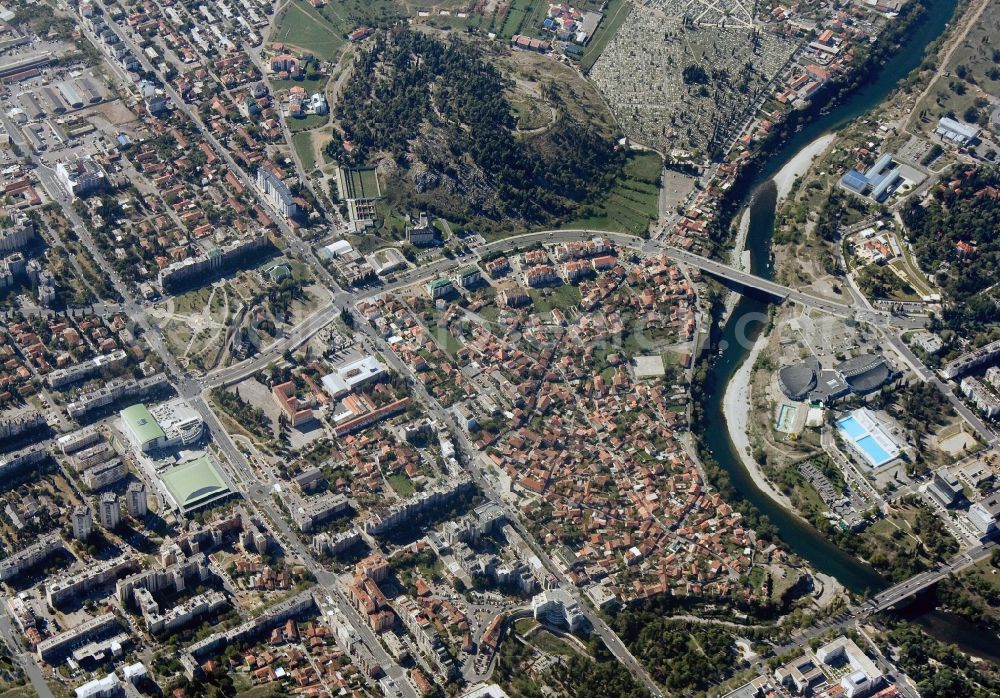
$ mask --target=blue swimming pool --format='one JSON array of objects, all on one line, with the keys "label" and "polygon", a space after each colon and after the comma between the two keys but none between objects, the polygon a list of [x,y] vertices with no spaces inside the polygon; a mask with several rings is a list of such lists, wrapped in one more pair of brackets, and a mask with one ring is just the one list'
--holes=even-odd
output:
[{"label": "blue swimming pool", "polygon": [[888,461],[892,458],[888,452],[881,446],[878,443],[873,436],[867,435],[855,442],[867,455],[873,464],[876,467]]},{"label": "blue swimming pool", "polygon": [[838,421],[838,425],[840,428],[851,441],[855,441],[861,437],[867,435],[867,430],[858,423],[853,416],[847,416]]}]

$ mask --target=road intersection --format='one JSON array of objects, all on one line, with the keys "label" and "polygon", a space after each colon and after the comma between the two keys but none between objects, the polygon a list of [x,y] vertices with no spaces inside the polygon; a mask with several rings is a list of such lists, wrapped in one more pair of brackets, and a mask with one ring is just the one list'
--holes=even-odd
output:
[{"label": "road intersection", "polygon": [[[355,325],[403,376],[411,372],[356,311],[358,302],[451,273],[471,260],[470,254],[443,258],[402,273],[386,283],[345,291],[316,257],[311,246],[294,233],[283,218],[258,191],[251,177],[237,164],[228,151],[205,126],[199,115],[160,77],[175,106],[189,118],[248,191],[252,192],[269,212],[286,244],[286,253],[301,260],[333,294],[333,301],[303,321],[257,356],[197,378],[182,369],[168,349],[160,329],[148,321],[144,307],[108,261],[50,168],[32,154],[38,179],[51,198],[60,205],[86,250],[106,273],[121,301],[115,306],[129,315],[171,376],[178,391],[201,416],[227,466],[226,476],[231,486],[250,502],[251,507],[272,521],[284,547],[311,567],[331,610],[336,609],[360,635],[369,650],[406,698],[417,696],[403,669],[390,657],[368,625],[346,599],[339,580],[318,563],[275,506],[264,482],[221,424],[205,396],[213,388],[236,384],[303,345],[342,313],[354,313]],[[539,231],[495,241],[476,248],[475,257],[507,253],[540,243],[556,243],[583,240],[596,236],[608,237],[616,244],[644,255],[664,253],[673,260],[745,288],[757,290],[781,301],[796,303],[825,313],[870,323],[884,329],[898,331],[923,326],[924,318],[910,318],[819,298],[655,240],[593,229]],[[654,696],[663,696],[660,688],[612,630],[548,556],[497,491],[473,444],[447,411],[415,381],[416,396],[459,446],[467,469],[487,497],[502,506],[512,524],[563,588],[574,595],[595,631],[611,651]],[[890,606],[987,554],[985,547],[972,556],[947,564],[933,573],[916,576],[878,596],[874,604],[852,608],[851,621]],[[126,29],[122,38],[149,71],[156,72]],[[988,431],[963,404],[960,412],[981,434]],[[922,379],[934,381],[946,395],[951,392],[925,368],[916,369]]]}]

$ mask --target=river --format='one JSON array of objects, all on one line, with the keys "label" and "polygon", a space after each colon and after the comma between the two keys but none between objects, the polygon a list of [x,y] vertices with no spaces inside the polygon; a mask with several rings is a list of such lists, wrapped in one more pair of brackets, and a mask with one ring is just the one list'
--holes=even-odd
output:
[{"label": "river", "polygon": [[[779,505],[758,489],[744,466],[729,437],[723,411],[723,398],[727,384],[744,361],[762,327],[751,320],[767,313],[768,303],[747,294],[740,299],[726,325],[714,339],[721,352],[713,363],[707,380],[704,405],[704,443],[715,459],[729,474],[738,493],[769,518],[791,550],[819,571],[834,577],[849,590],[860,593],[884,588],[887,584],[872,568],[834,546],[814,528]],[[927,11],[914,23],[898,50],[873,76],[834,107],[792,136],[763,163],[750,190],[750,223],[747,241],[752,272],[766,278],[773,278],[770,245],[774,230],[776,190],[772,177],[803,148],[816,139],[845,125],[880,104],[908,74],[919,65],[929,44],[942,34],[956,7],[958,0],[924,0]]]}]

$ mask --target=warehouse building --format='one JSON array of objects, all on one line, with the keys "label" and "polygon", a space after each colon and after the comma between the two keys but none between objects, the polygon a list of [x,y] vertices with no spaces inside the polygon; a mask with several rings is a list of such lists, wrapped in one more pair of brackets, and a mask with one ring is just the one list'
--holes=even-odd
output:
[{"label": "warehouse building", "polygon": [[939,120],[938,125],[934,132],[944,140],[952,142],[962,146],[967,145],[976,139],[979,135],[980,129],[971,125],[963,123],[948,117],[944,117]]}]

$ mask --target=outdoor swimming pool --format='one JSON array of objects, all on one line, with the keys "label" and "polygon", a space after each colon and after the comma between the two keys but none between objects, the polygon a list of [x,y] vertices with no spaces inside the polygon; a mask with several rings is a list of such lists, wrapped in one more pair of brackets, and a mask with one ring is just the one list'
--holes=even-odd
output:
[{"label": "outdoor swimming pool", "polygon": [[868,456],[870,461],[877,465],[887,462],[892,459],[888,452],[879,445],[873,436],[867,435],[856,441],[857,446],[861,448]]},{"label": "outdoor swimming pool", "polygon": [[848,416],[838,421],[838,425],[840,428],[849,439],[855,441],[868,434],[863,426],[852,416]]},{"label": "outdoor swimming pool", "polygon": [[789,433],[793,431],[794,423],[797,412],[797,408],[793,405],[783,404],[780,407],[778,417],[775,424],[775,429],[785,433]]},{"label": "outdoor swimming pool", "polygon": [[871,412],[865,408],[861,408],[837,421],[837,425],[844,438],[872,468],[877,468],[895,459],[900,453],[900,448]]}]

